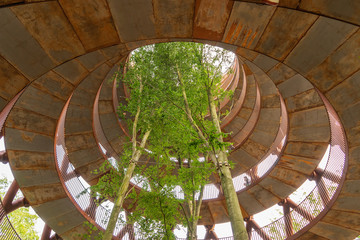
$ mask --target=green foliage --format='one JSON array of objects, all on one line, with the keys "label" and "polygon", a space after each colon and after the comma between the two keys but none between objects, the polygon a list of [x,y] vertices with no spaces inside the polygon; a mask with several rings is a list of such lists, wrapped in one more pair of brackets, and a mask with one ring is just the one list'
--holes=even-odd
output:
[{"label": "green foliage", "polygon": [[[35,240],[40,238],[35,230],[35,223],[38,218],[37,215],[32,214],[29,212],[29,208],[25,208],[23,207],[16,210],[9,214],[8,213],[8,218],[18,234],[22,239],[31,239]],[[1,198],[3,198],[6,192],[4,191],[8,188],[9,184],[8,180],[5,178],[1,178],[0,181],[0,192]],[[15,200],[20,198],[23,197],[21,193],[22,192],[20,192],[16,195]]]}]

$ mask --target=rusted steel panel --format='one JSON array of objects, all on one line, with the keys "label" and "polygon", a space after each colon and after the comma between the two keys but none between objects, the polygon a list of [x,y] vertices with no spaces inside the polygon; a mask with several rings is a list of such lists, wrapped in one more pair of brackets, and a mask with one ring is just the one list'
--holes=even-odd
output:
[{"label": "rusted steel panel", "polygon": [[321,159],[317,158],[309,158],[293,155],[288,155],[284,154],[281,158],[277,165],[283,168],[291,169],[305,174],[307,175],[311,175],[311,174],[316,168]]},{"label": "rusted steel panel", "polygon": [[88,72],[86,68],[76,59],[69,61],[61,65],[52,70],[61,76],[69,82],[75,86],[86,76],[87,76]]},{"label": "rusted steel panel", "polygon": [[227,25],[224,36],[222,40],[224,42],[251,49],[254,49],[263,32],[275,9],[274,7],[243,2],[235,2]]},{"label": "rusted steel panel", "polygon": [[288,195],[296,190],[294,187],[282,182],[282,181],[279,180],[271,177],[272,176],[268,176],[258,183],[260,184],[259,185],[266,189],[270,192],[282,199],[288,196]]},{"label": "rusted steel panel", "polygon": [[55,66],[55,64],[46,53],[41,46],[31,35],[11,10],[7,8],[0,8],[0,54],[27,77],[32,80],[40,76]]},{"label": "rusted steel panel", "polygon": [[259,143],[255,142],[250,139],[249,139],[245,141],[242,146],[242,149],[252,156],[258,159],[260,159],[263,157],[267,150],[268,149]]},{"label": "rusted steel panel", "polygon": [[62,7],[68,19],[75,30],[81,41],[86,50],[89,51],[97,49],[103,47],[110,46],[116,44],[120,42],[118,35],[113,22],[111,14],[106,1],[104,0],[60,0],[61,7]]},{"label": "rusted steel panel", "polygon": [[209,211],[211,212],[212,218],[214,221],[214,223],[220,223],[229,221],[229,217],[227,211],[221,201],[215,201],[211,202],[208,202]]},{"label": "rusted steel panel", "polygon": [[324,106],[319,107],[306,110],[301,111],[297,111],[297,112],[289,114],[290,129],[291,128],[309,126],[328,126],[329,124],[327,113]]},{"label": "rusted steel panel", "polygon": [[290,67],[296,70],[301,74],[305,75],[312,69],[320,64],[352,35],[357,31],[358,27],[351,24],[345,23],[337,20],[324,17],[319,17],[295,47],[286,58],[284,62],[286,64]]},{"label": "rusted steel panel", "polygon": [[93,146],[93,147],[80,150],[74,151],[68,153],[69,157],[72,161],[72,163],[76,169],[77,168],[83,166],[91,162],[94,162],[102,158],[104,158],[103,157],[99,151],[99,147],[97,146]]},{"label": "rusted steel panel", "polygon": [[[122,42],[128,42],[156,38],[155,23],[152,1],[144,0],[134,0],[130,1],[126,0],[111,0],[108,1],[113,18],[119,34],[120,38]],[[171,13],[171,10],[167,11]]]},{"label": "rusted steel panel", "polygon": [[66,197],[68,196],[66,194],[61,183],[55,183],[53,184],[48,184],[40,186],[36,186],[28,187],[21,188],[22,191],[31,205],[35,205],[55,200]]},{"label": "rusted steel panel", "polygon": [[64,79],[57,74],[52,71],[49,71],[35,81],[34,80],[33,86],[40,90],[44,92],[46,92],[56,97],[65,101],[66,101],[71,94],[74,89],[74,86]]},{"label": "rusted steel panel", "polygon": [[[252,62],[254,64],[259,68],[261,68],[264,72],[268,72],[271,69],[277,64],[278,64],[278,61],[274,59],[263,54],[259,54]],[[259,71],[257,72],[261,72],[263,71]]]},{"label": "rusted steel panel", "polygon": [[255,199],[261,203],[264,207],[268,208],[274,205],[274,203],[276,203],[280,201],[281,199],[273,194],[269,191],[265,189],[258,185],[257,185],[246,191],[250,194],[255,197]]},{"label": "rusted steel panel", "polygon": [[80,235],[85,234],[89,234],[90,231],[92,231],[93,235],[96,236],[100,231],[98,230],[90,230],[87,224],[85,224],[86,222],[85,220],[84,222],[75,227],[74,228],[67,231],[61,234],[61,236],[63,239],[70,240],[79,240],[79,233]]},{"label": "rusted steel panel", "polygon": [[353,74],[360,69],[360,29],[355,34],[350,37],[334,52],[322,63],[315,68],[310,71],[306,76],[309,80],[323,92],[327,91],[341,82]]},{"label": "rusted steel panel", "polygon": [[84,53],[85,51],[78,37],[69,23],[58,2],[54,1],[42,2],[34,4],[28,4],[11,7],[12,10],[34,38],[39,42],[42,47],[54,62],[61,63],[73,58]]},{"label": "rusted steel panel", "polygon": [[256,52],[242,47],[238,47],[235,52],[238,56],[241,56],[243,61],[246,59],[250,61],[252,61],[257,57],[259,53]]},{"label": "rusted steel panel", "polygon": [[310,232],[306,232],[306,233],[302,235],[297,239],[302,240],[328,240],[328,238],[322,237],[320,236]]},{"label": "rusted steel panel", "polygon": [[317,18],[316,15],[293,10],[284,8],[277,8],[269,23],[261,37],[256,48],[256,50],[262,53],[270,56],[278,60],[283,60],[295,46],[301,38],[312,25]]},{"label": "rusted steel panel", "polygon": [[124,56],[128,54],[129,53],[128,49],[127,49],[125,44],[120,44],[113,46],[104,48],[100,50],[106,58],[111,59],[118,56]]},{"label": "rusted steel panel", "polygon": [[0,57],[0,83],[1,81],[0,88],[0,95],[3,99],[10,100],[29,83],[29,80],[27,79],[15,68],[1,56]]},{"label": "rusted steel panel", "polygon": [[57,123],[55,119],[48,117],[26,109],[21,109],[14,107],[8,116],[6,123],[8,127],[16,129],[39,133],[51,136],[55,135],[56,125]]},{"label": "rusted steel panel", "polygon": [[293,170],[280,167],[276,167],[270,174],[270,176],[286,184],[294,187],[297,188],[306,180],[307,180],[308,176]]},{"label": "rusted steel panel", "polygon": [[56,169],[29,169],[27,170],[13,170],[12,172],[16,180],[22,188],[23,187],[37,186],[41,185],[58,183],[60,182]]},{"label": "rusted steel panel", "polygon": [[187,0],[179,1],[173,0],[169,1],[157,0],[153,0],[153,4],[155,21],[155,26],[157,38],[164,38],[168,37],[179,38],[192,38],[193,21],[195,0]]},{"label": "rusted steel panel", "polygon": [[82,214],[77,210],[73,210],[73,211],[63,213],[62,215],[55,217],[57,218],[52,218],[47,221],[47,223],[51,228],[56,230],[56,233],[61,235],[64,232],[68,231],[81,224],[86,220]]},{"label": "rusted steel panel", "polygon": [[291,142],[289,141],[286,146],[284,152],[286,154],[311,158],[315,158],[320,160],[323,156],[329,144],[327,143],[317,143],[297,142]]},{"label": "rusted steel panel", "polygon": [[291,8],[296,9],[298,7],[300,0],[280,0],[279,3],[279,5],[277,6]]},{"label": "rusted steel panel", "polygon": [[88,71],[92,71],[103,63],[107,60],[100,50],[96,51],[94,51],[81,56],[77,58],[82,65],[86,67]]},{"label": "rusted steel panel", "polygon": [[257,199],[246,191],[239,193],[238,196],[239,202],[241,205],[241,206],[250,216],[262,211],[266,209]]},{"label": "rusted steel panel", "polygon": [[88,183],[90,183],[95,180],[96,180],[101,176],[103,175],[103,172],[95,173],[94,170],[98,169],[101,167],[105,160],[102,156],[99,160],[89,163],[86,165],[79,167],[76,168],[76,172],[80,174]]},{"label": "rusted steel panel", "polygon": [[12,170],[33,169],[53,169],[55,168],[54,157],[53,153],[31,152],[30,152],[7,150],[8,155],[11,160],[10,165]]},{"label": "rusted steel panel", "polygon": [[313,227],[309,230],[311,232],[324,237],[328,239],[352,239],[358,236],[359,232],[357,231],[346,228],[333,224],[331,224],[323,222],[319,222]]},{"label": "rusted steel panel", "polygon": [[313,85],[305,78],[301,75],[300,74],[296,74],[296,75],[285,81],[281,83],[277,86],[280,93],[285,100],[289,97],[293,96],[306,91],[310,89],[313,89]]},{"label": "rusted steel panel", "polygon": [[56,119],[59,115],[65,102],[65,101],[56,97],[51,94],[42,91],[32,86],[29,86],[20,97],[16,104],[17,107],[27,109],[46,116]]},{"label": "rusted steel panel", "polygon": [[277,65],[267,72],[268,75],[276,85],[281,83],[292,77],[296,74],[296,72],[284,64],[282,63],[278,63]]},{"label": "rusted steel panel", "polygon": [[230,154],[229,159],[235,163],[235,167],[232,169],[232,173],[233,177],[234,177],[240,174],[245,170],[249,169],[249,168],[254,166],[258,161],[258,159],[252,156],[241,148],[236,150]]},{"label": "rusted steel panel", "polygon": [[300,2],[299,9],[302,10],[309,11],[317,13],[338,19],[344,20],[355,24],[360,25],[360,2],[355,0],[343,0],[339,1],[325,0],[319,0],[315,1],[309,0],[301,0]]},{"label": "rusted steel panel", "polygon": [[314,142],[329,142],[330,138],[330,132],[329,126],[303,126],[305,127],[291,128],[290,128],[288,141],[295,141]]},{"label": "rusted steel panel", "polygon": [[340,111],[341,111],[356,102],[360,102],[360,70],[359,70],[350,77],[345,80],[336,86],[326,93],[326,95],[329,100],[334,107]]},{"label": "rusted steel panel", "polygon": [[83,149],[87,149],[92,147],[97,146],[97,145],[92,132],[88,132],[90,133],[83,133],[76,135],[66,135],[65,138],[66,146],[68,151],[71,152]]},{"label": "rusted steel panel", "polygon": [[222,1],[212,0],[197,0],[196,3],[195,15],[193,35],[194,38],[198,38],[210,40],[219,41],[223,38],[223,34],[225,30],[226,24],[230,16],[230,13],[233,5],[233,1],[227,0]]},{"label": "rusted steel panel", "polygon": [[316,90],[315,89],[311,89],[293,96],[288,98],[285,100],[287,107],[288,112],[290,113],[296,111],[303,110],[316,107],[323,105],[323,103]]},{"label": "rusted steel panel", "polygon": [[6,145],[7,149],[12,150],[19,150],[30,151],[45,152],[50,153],[54,151],[53,138],[49,136],[41,134],[26,131],[13,129],[11,128],[5,128],[6,140]]},{"label": "rusted steel panel", "polygon": [[322,220],[322,222],[328,223],[336,225],[354,230],[359,231],[360,231],[360,213],[350,212],[345,212],[333,209],[331,209]]}]

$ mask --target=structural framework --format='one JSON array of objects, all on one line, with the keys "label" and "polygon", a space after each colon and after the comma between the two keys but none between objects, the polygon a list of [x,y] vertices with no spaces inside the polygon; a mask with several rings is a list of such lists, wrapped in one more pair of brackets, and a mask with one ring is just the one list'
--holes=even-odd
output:
[{"label": "structural framework", "polygon": [[[232,173],[250,239],[353,239],[360,234],[360,26],[360,0],[280,0],[279,5],[263,0],[232,1],[228,0],[60,0],[40,1],[2,0],[0,6],[0,124],[6,147],[0,158],[3,163],[9,163],[15,179],[2,202],[0,210],[0,234],[6,238],[19,239],[7,218],[7,213],[23,206],[31,206],[46,223],[42,239],[76,239],[87,230],[83,222],[89,222],[101,229],[105,228],[106,210],[100,206],[87,194],[77,197],[84,189],[80,177],[92,185],[100,177],[92,172],[109,158],[117,159],[126,140],[125,122],[116,115],[116,107],[127,94],[122,84],[117,85],[109,80],[131,51],[144,45],[172,41],[191,41],[211,44],[233,51],[236,55],[232,73],[223,77],[222,88],[235,91],[233,99],[225,99],[221,105],[223,112],[229,112],[222,120],[222,131],[232,133],[228,140],[234,143],[230,156],[235,165]],[[215,177],[205,188],[200,224],[207,227],[206,239],[217,239],[214,224],[230,221],[219,181]],[[261,228],[251,216],[274,205],[282,205],[283,217]],[[300,201],[292,200],[292,195],[307,179],[317,183],[312,191]],[[132,226],[128,225],[114,231],[114,239],[136,239]],[[25,198],[14,201],[14,196],[20,188]],[[325,165],[318,166],[328,147],[329,151]],[[56,233],[50,237],[51,229]],[[180,190],[176,195],[182,198]]]}]

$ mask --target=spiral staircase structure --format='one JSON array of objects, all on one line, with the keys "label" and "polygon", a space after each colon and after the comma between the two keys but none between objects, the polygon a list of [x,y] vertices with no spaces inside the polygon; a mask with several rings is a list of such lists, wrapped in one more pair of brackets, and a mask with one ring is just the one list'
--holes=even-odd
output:
[{"label": "spiral staircase structure", "polygon": [[[277,6],[271,6],[260,0],[242,1],[194,0],[172,1],[154,0],[87,0],[31,1],[7,0],[0,2],[0,120],[6,148],[3,158],[8,160],[17,184],[24,196],[22,203],[14,203],[9,196],[0,211],[3,223],[10,206],[30,205],[47,224],[42,239],[50,239],[50,228],[57,234],[51,238],[76,239],[87,230],[84,222],[90,222],[100,229],[105,227],[106,210],[96,205],[89,195],[76,196],[85,189],[79,180],[80,176],[91,185],[100,177],[92,171],[109,158],[117,158],[126,139],[126,122],[116,116],[116,106],[127,94],[121,83],[117,86],[111,79],[132,50],[148,44],[173,41],[191,41],[212,44],[232,51],[237,55],[233,73],[224,77],[222,88],[234,90],[234,96],[221,104],[223,112],[229,112],[222,120],[222,131],[232,133],[227,140],[235,143],[229,157],[235,164],[232,173],[250,239],[353,239],[360,234],[360,109],[360,3],[355,0],[281,0]],[[212,228],[215,224],[230,221],[218,179],[212,176],[212,181],[205,189],[200,224],[207,226],[207,239],[216,238]],[[261,228],[251,216],[278,203],[283,207],[283,217]],[[316,187],[300,202],[294,202],[290,195],[308,179],[316,181]],[[136,239],[130,225],[114,232],[114,239]],[[330,144],[330,151],[326,166],[322,168],[318,166]]]}]

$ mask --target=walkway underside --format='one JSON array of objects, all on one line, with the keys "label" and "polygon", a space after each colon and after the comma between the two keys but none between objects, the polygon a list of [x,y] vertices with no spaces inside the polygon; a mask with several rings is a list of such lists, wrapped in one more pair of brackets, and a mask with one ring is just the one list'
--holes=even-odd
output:
[{"label": "walkway underside", "polygon": [[[232,171],[240,203],[249,228],[258,229],[251,216],[278,203],[284,205],[284,212],[297,206],[288,197],[308,179],[316,180],[319,190],[330,178],[339,188],[333,196],[320,194],[325,210],[316,219],[303,212],[299,214],[310,222],[311,226],[295,237],[302,239],[353,239],[360,234],[360,0],[281,0],[278,6],[268,5],[266,1],[192,0],[171,1],[165,0],[79,0],[37,1],[0,0],[0,110],[8,113],[7,120],[0,118],[8,157],[13,174],[26,200],[51,229],[64,239],[78,239],[78,234],[86,232],[83,222],[99,223],[95,215],[99,213],[93,205],[86,206],[78,199],[71,197],[79,175],[91,185],[100,177],[92,172],[109,157],[117,158],[122,151],[122,145],[127,141],[125,121],[118,118],[114,109],[126,94],[122,84],[116,85],[110,79],[132,50],[148,44],[173,41],[191,41],[211,44],[236,52],[233,74],[224,77],[223,87],[234,91],[234,97],[222,102],[222,112],[230,111],[222,120],[222,131],[232,133],[228,140],[235,144],[229,158],[236,164]],[[204,196],[200,224],[209,226],[229,221],[225,202],[217,176],[213,176]],[[319,170],[318,165],[330,143],[334,157],[336,145],[348,156],[342,165],[343,172],[327,175]],[[285,234],[289,237],[296,231],[287,225]],[[267,235],[258,230],[256,234],[266,240]],[[344,140],[340,135],[342,125],[345,133]],[[10,101],[19,97],[13,106]]]}]

